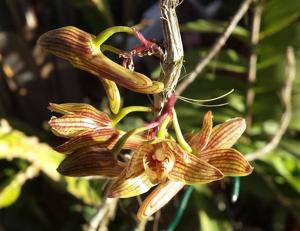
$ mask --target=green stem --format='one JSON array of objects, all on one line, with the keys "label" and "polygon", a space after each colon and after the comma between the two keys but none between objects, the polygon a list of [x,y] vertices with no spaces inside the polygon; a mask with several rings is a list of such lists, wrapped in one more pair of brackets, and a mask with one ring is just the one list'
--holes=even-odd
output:
[{"label": "green stem", "polygon": [[187,206],[188,201],[192,193],[193,189],[192,185],[191,187],[190,185],[185,192],[182,200],[175,216],[175,217],[172,222],[167,229],[167,231],[174,231],[180,221]]},{"label": "green stem", "polygon": [[161,125],[158,131],[157,136],[159,138],[165,138],[167,131],[167,127],[171,119],[171,116],[168,114],[165,118],[161,124]]},{"label": "green stem", "polygon": [[239,196],[240,188],[240,177],[233,177],[232,180],[233,180],[232,191],[231,201],[234,203],[236,202]]},{"label": "green stem", "polygon": [[102,53],[106,51],[109,51],[115,54],[119,55],[119,54],[123,52],[119,49],[110,45],[103,44],[105,45],[101,45],[100,49]]},{"label": "green stem", "polygon": [[134,32],[134,30],[132,28],[124,26],[114,26],[116,27],[111,27],[103,31],[99,34],[97,36],[94,40],[93,38],[93,45],[98,48],[110,37],[114,34],[116,33],[123,32],[131,34],[135,33]]},{"label": "green stem", "polygon": [[123,108],[122,108],[118,114],[114,116],[113,120],[112,121],[112,125],[114,126],[120,122],[120,120],[121,120],[127,115],[132,112],[151,112],[152,110],[153,109],[149,107],[139,106],[131,106]]},{"label": "green stem", "polygon": [[136,128],[129,131],[124,134],[118,141],[114,146],[111,151],[114,156],[118,155],[122,149],[127,140],[133,135],[144,131],[150,129],[149,127],[138,127],[140,128]]},{"label": "green stem", "polygon": [[176,135],[177,140],[180,146],[186,151],[190,153],[192,152],[192,148],[190,146],[185,140],[182,134],[179,124],[176,112],[174,108],[173,109],[173,125]]}]

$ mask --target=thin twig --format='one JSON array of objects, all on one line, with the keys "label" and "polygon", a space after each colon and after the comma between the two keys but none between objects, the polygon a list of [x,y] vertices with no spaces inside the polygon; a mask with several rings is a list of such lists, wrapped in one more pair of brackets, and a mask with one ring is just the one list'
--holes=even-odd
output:
[{"label": "thin twig", "polygon": [[190,75],[183,80],[179,85],[176,90],[176,95],[181,95],[183,91],[187,88],[204,69],[209,63],[217,54],[220,50],[225,44],[231,34],[238,23],[248,10],[252,0],[245,0],[242,4],[225,29],[223,33],[217,40],[211,48],[205,58],[200,60],[195,68],[190,74]]},{"label": "thin twig", "polygon": [[114,217],[118,200],[117,198],[104,198],[100,207],[97,212],[91,220],[89,224],[89,226],[88,231],[98,231],[96,230],[103,231],[108,231],[107,225],[108,226],[110,220]]},{"label": "thin twig", "polygon": [[165,91],[161,94],[154,95],[154,106],[157,111],[159,111],[163,108],[165,101],[165,96],[168,96],[171,91],[176,87],[181,71],[183,60],[183,47],[180,32],[178,21],[176,13],[176,7],[182,2],[178,0],[161,0],[160,3],[161,16],[163,28],[164,37],[164,41],[166,48],[165,55],[162,64],[161,62],[162,70],[160,76],[160,80],[164,83],[165,87]]},{"label": "thin twig", "polygon": [[247,89],[246,98],[246,118],[247,130],[251,128],[252,120],[252,108],[254,100],[255,95],[254,86],[256,80],[257,58],[256,48],[258,44],[259,40],[259,35],[260,29],[261,19],[263,8],[262,3],[260,2],[255,6],[254,11],[252,25],[250,43],[250,54],[249,58],[248,77]]},{"label": "thin twig", "polygon": [[281,98],[284,109],[284,113],[282,115],[279,128],[269,143],[262,148],[252,153],[247,154],[245,158],[249,161],[252,161],[263,157],[269,153],[277,147],[288,127],[289,121],[290,123],[292,109],[291,102],[292,87],[296,74],[295,56],[294,51],[292,47],[288,47],[287,52],[287,78],[285,84],[285,85],[282,90]]}]

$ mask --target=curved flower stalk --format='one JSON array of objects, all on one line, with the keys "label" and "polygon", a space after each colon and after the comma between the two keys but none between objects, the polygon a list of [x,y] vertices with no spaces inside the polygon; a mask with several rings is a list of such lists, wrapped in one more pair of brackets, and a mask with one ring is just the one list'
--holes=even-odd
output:
[{"label": "curved flower stalk", "polygon": [[[111,149],[125,132],[117,129],[113,125],[113,121],[106,113],[102,112],[87,104],[81,103],[74,103],[58,104],[50,103],[49,109],[53,111],[64,115],[61,117],[52,117],[49,122],[52,131],[55,135],[66,138],[69,138],[69,140],[55,149],[58,151],[67,154],[69,154],[79,149],[89,146],[98,145],[99,148],[104,148]],[[137,135],[132,135],[126,142],[123,147],[123,149],[136,149],[140,143],[147,139]],[[141,107],[137,107],[141,111],[147,111],[149,108]],[[122,113],[125,109],[120,113],[125,117],[126,113]],[[133,110],[127,110],[128,113]]]},{"label": "curved flower stalk", "polygon": [[[203,121],[202,130],[195,134],[189,135],[187,139],[188,143],[192,147],[194,155],[190,154],[186,154],[186,156],[192,156],[198,159],[198,160],[216,168],[225,176],[244,176],[248,175],[252,172],[253,168],[244,157],[243,155],[236,150],[230,147],[235,143],[245,130],[245,121],[241,118],[235,118],[227,121],[212,128],[212,115],[209,111],[205,116]],[[140,207],[138,213],[138,217],[141,219],[150,216],[161,208],[173,198],[186,184],[191,182],[184,182],[180,180],[168,179],[168,180],[158,185],[146,198]],[[196,170],[201,172],[201,169]]]},{"label": "curved flower stalk", "polygon": [[146,94],[154,94],[159,93],[163,90],[164,86],[162,82],[153,81],[143,74],[130,70],[114,62],[105,56],[101,51],[100,46],[114,33],[119,32],[134,33],[134,29],[127,27],[113,27],[104,31],[97,37],[75,27],[68,26],[46,32],[39,38],[38,43],[47,51],[57,56],[70,61],[73,66],[86,71],[99,77],[115,82],[120,85],[133,91]]},{"label": "curved flower stalk", "polygon": [[139,195],[148,191],[152,187],[160,183],[166,182],[168,180],[177,182],[181,182],[184,184],[207,183],[224,178],[222,172],[213,166],[193,155],[187,153],[174,141],[162,139],[163,140],[155,139],[157,140],[142,144],[135,152],[129,163],[122,173],[111,186],[107,195],[109,197],[114,197],[125,198]]}]

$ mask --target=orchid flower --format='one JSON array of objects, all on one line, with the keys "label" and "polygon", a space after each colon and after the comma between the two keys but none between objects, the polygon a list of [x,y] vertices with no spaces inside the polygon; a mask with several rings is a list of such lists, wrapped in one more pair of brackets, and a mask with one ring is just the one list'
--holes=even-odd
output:
[{"label": "orchid flower", "polygon": [[153,141],[142,144],[134,153],[131,160],[121,174],[111,186],[108,192],[108,197],[112,197],[125,198],[139,195],[148,191],[152,187],[160,183],[164,183],[168,180],[177,182],[181,182],[184,184],[207,183],[224,178],[222,172],[213,166],[193,155],[186,153],[175,141],[164,139],[156,139]]},{"label": "orchid flower", "polygon": [[[178,148],[173,149],[173,155],[183,163],[190,162],[184,160],[193,160],[190,168],[186,165],[182,164],[177,173],[177,167],[172,174],[169,173],[167,178],[159,182],[160,183],[146,198],[143,202],[137,214],[140,219],[150,216],[161,208],[173,198],[186,184],[201,183],[206,183],[223,178],[223,176],[245,176],[251,173],[253,169],[243,155],[236,150],[230,147],[235,143],[245,130],[245,121],[241,118],[235,118],[218,125],[212,128],[212,115],[209,111],[204,118],[202,129],[200,132],[188,136],[187,141],[194,151],[191,153],[185,153]],[[157,183],[150,180],[150,176],[145,167],[146,156],[149,156],[150,151],[139,148],[134,155],[130,165],[123,170],[123,174],[115,182],[108,193],[109,196],[116,197],[123,197],[137,195],[147,191]],[[135,162],[140,163],[143,155],[144,172],[140,168],[136,168],[130,167]],[[186,180],[197,176],[201,177],[194,181]],[[219,174],[212,174],[211,169],[217,169]],[[129,173],[129,167],[135,173],[131,175]],[[172,144],[173,148],[177,145]]]},{"label": "orchid flower", "polygon": [[[100,46],[113,34],[117,32],[124,32],[134,34],[135,32],[134,28],[124,27],[115,27],[109,28],[102,32],[97,37],[75,27],[68,26],[52,30],[47,32],[40,37],[38,43],[47,51],[55,55],[71,62],[71,64],[78,68],[86,71],[100,78],[112,81],[124,87],[136,92],[147,94],[155,94],[161,92],[164,87],[163,83],[155,81],[153,81],[143,74],[130,70],[114,62],[105,56],[101,51]],[[106,81],[106,85],[111,83]]]}]

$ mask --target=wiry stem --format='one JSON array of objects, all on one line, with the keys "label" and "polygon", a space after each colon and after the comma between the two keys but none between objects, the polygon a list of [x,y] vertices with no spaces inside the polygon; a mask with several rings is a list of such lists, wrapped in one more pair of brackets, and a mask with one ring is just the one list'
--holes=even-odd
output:
[{"label": "wiry stem", "polygon": [[114,217],[118,200],[117,198],[104,198],[102,203],[100,207],[97,212],[91,220],[89,224],[88,231],[95,231],[99,230],[100,231],[104,231],[108,230],[107,227],[110,220]]},{"label": "wiry stem", "polygon": [[245,158],[249,161],[252,161],[256,159],[264,157],[266,155],[276,148],[281,140],[281,139],[288,127],[289,122],[290,122],[292,110],[291,102],[292,86],[296,75],[296,71],[295,56],[294,51],[292,47],[287,48],[287,77],[284,88],[283,88],[281,97],[283,106],[284,106],[284,112],[282,115],[279,128],[269,143],[260,149],[252,153],[247,154]]},{"label": "wiry stem", "polygon": [[248,83],[246,97],[246,118],[247,130],[251,129],[252,121],[252,108],[254,100],[255,95],[254,86],[256,80],[257,58],[256,48],[259,41],[259,35],[260,29],[261,19],[263,8],[262,3],[258,3],[255,7],[253,17],[251,33],[250,44],[250,55],[249,59],[248,76]]},{"label": "wiry stem", "polygon": [[220,50],[225,44],[229,37],[232,33],[238,23],[245,14],[247,11],[252,1],[253,0],[245,0],[229,23],[222,35],[219,37],[215,43],[211,48],[205,58],[200,60],[195,68],[186,79],[183,80],[179,85],[176,90],[176,95],[181,95],[184,90],[189,86],[204,69],[209,63],[218,53]]}]

